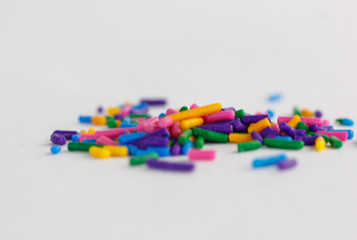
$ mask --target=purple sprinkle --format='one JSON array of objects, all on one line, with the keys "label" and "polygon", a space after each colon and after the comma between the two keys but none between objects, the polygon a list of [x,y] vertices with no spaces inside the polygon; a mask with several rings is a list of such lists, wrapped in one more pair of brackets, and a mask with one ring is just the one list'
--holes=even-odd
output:
[{"label": "purple sprinkle", "polygon": [[166,105],[166,100],[164,99],[143,99],[141,100],[141,104],[144,103],[149,104],[147,105],[157,106],[162,105]]},{"label": "purple sprinkle", "polygon": [[164,137],[168,138],[170,135],[167,129],[165,128],[161,128],[163,129],[160,129],[135,141],[130,143],[132,145],[138,146],[140,143],[141,142],[147,139],[150,139],[152,137]]},{"label": "purple sprinkle", "polygon": [[197,127],[199,128],[212,131],[228,134],[233,132],[233,126],[229,124],[210,124],[206,125],[202,125]]},{"label": "purple sprinkle", "polygon": [[268,114],[264,114],[262,115],[254,115],[244,116],[246,117],[242,118],[242,122],[245,124],[249,124],[258,122],[259,121],[265,119],[263,118],[268,118],[269,122],[270,120],[270,118]]},{"label": "purple sprinkle", "polygon": [[79,133],[76,131],[67,131],[61,130],[57,130],[52,133],[54,134],[58,134],[64,136],[66,140],[71,140],[73,135],[75,135]]},{"label": "purple sprinkle", "polygon": [[194,170],[194,165],[191,163],[182,163],[172,162],[160,161],[152,159],[148,159],[146,162],[147,165],[151,168],[161,169],[163,170],[182,171],[190,171]]},{"label": "purple sprinkle", "polygon": [[169,139],[164,137],[158,137],[152,136],[154,137],[147,138],[142,141],[138,144],[138,147],[142,149],[145,149],[150,146],[157,147],[167,147],[169,143]]},{"label": "purple sprinkle", "polygon": [[171,155],[174,156],[180,155],[181,151],[181,145],[179,143],[175,143],[171,148]]},{"label": "purple sprinkle", "polygon": [[147,114],[149,109],[147,108],[144,108],[140,109],[131,109],[130,114]]},{"label": "purple sprinkle", "polygon": [[54,134],[51,135],[50,139],[52,143],[59,145],[65,145],[66,143],[66,138],[62,135],[54,133]]},{"label": "purple sprinkle", "polygon": [[233,130],[237,132],[246,132],[248,128],[248,126],[242,122],[243,121],[239,118],[235,118],[233,121]]},{"label": "purple sprinkle", "polygon": [[302,138],[303,139],[299,139],[303,141],[305,145],[311,145],[309,146],[314,145],[315,145],[315,140],[320,136],[310,136],[306,137],[306,136]]},{"label": "purple sprinkle", "polygon": [[280,132],[277,130],[271,128],[271,127],[267,127],[261,131],[260,134],[262,137],[263,138],[275,138],[280,135]]},{"label": "purple sprinkle", "polygon": [[251,133],[251,137],[255,140],[257,140],[260,141],[263,145],[264,141],[262,137],[258,132],[254,131],[252,132]]},{"label": "purple sprinkle", "polygon": [[124,118],[122,114],[117,114],[113,116],[115,117],[114,118],[117,120],[122,120]]},{"label": "purple sprinkle", "polygon": [[104,109],[102,106],[98,106],[97,111],[98,113],[102,113]]},{"label": "purple sprinkle", "polygon": [[322,112],[318,110],[315,112],[315,116],[318,118],[321,118],[322,116]]},{"label": "purple sprinkle", "polygon": [[291,159],[287,160],[278,162],[278,164],[277,165],[280,170],[283,170],[291,168],[296,166],[297,165],[297,161],[294,159]]},{"label": "purple sprinkle", "polygon": [[309,130],[314,132],[322,130],[320,131],[324,131],[324,128],[318,127],[317,124],[313,124],[309,126]]},{"label": "purple sprinkle", "polygon": [[229,110],[236,111],[234,107],[229,107],[227,108],[222,108],[221,111],[228,111]]}]

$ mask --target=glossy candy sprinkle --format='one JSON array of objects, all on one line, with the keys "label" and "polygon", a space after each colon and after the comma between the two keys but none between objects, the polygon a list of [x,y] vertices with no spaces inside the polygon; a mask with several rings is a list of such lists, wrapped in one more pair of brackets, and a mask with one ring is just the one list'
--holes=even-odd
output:
[{"label": "glossy candy sprinkle", "polygon": [[59,145],[64,145],[66,144],[66,140],[65,136],[55,133],[51,135],[50,139],[52,143]]},{"label": "glossy candy sprinkle", "polygon": [[110,156],[110,151],[106,149],[99,147],[95,146],[91,146],[89,149],[89,153],[93,156],[97,158],[109,158]]},{"label": "glossy candy sprinkle", "polygon": [[53,154],[57,154],[61,151],[61,147],[59,145],[55,145],[51,147],[51,153]]},{"label": "glossy candy sprinkle", "polygon": [[274,165],[278,163],[287,159],[287,156],[284,154],[279,154],[281,155],[277,155],[268,157],[261,158],[257,158],[252,162],[252,166],[255,168],[264,167]]},{"label": "glossy candy sprinkle", "polygon": [[214,150],[202,150],[194,149],[189,151],[188,152],[188,156],[189,160],[214,160],[216,157],[216,151]]},{"label": "glossy candy sprinkle", "polygon": [[297,161],[294,159],[289,159],[287,160],[281,161],[277,163],[277,166],[279,170],[284,170],[292,168],[296,166],[297,165]]},{"label": "glossy candy sprinkle", "polygon": [[257,140],[252,140],[254,141],[251,141],[243,143],[238,144],[238,152],[242,152],[254,150],[258,149],[262,147],[262,143],[261,142]]},{"label": "glossy candy sprinkle", "polygon": [[191,163],[181,163],[175,162],[161,161],[150,159],[146,161],[146,163],[148,167],[157,169],[175,171],[180,171],[189,172],[194,170],[194,165]]},{"label": "glossy candy sprinkle", "polygon": [[344,119],[336,119],[336,122],[340,123],[342,125],[348,126],[352,126],[354,125],[354,121],[350,119],[346,118],[342,118]]}]

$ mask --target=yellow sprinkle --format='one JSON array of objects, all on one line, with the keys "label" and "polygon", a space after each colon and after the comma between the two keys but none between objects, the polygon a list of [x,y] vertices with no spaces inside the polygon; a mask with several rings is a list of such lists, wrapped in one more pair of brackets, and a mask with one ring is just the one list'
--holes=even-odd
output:
[{"label": "yellow sprinkle", "polygon": [[92,123],[95,125],[106,125],[107,121],[107,118],[102,116],[96,116],[92,117]]},{"label": "yellow sprinkle", "polygon": [[170,117],[174,120],[172,121],[181,121],[187,119],[201,117],[205,115],[211,114],[217,112],[218,112],[222,109],[222,105],[220,103],[216,103],[214,104],[213,104],[201,107],[194,109],[183,111],[167,116]]},{"label": "yellow sprinkle", "polygon": [[270,120],[269,122],[268,118],[265,118],[255,123],[251,123],[248,128],[248,133],[250,133],[254,131],[258,132],[259,133],[264,129],[267,127],[270,127],[271,125]]},{"label": "yellow sprinkle", "polygon": [[88,134],[93,134],[97,131],[93,128],[89,128],[88,130]]},{"label": "yellow sprinkle", "polygon": [[101,148],[102,147],[91,146],[89,149],[89,153],[93,156],[97,158],[109,158],[110,156],[111,155],[109,150]]},{"label": "yellow sprinkle", "polygon": [[107,112],[109,116],[113,116],[120,113],[121,111],[119,108],[115,107],[111,107],[107,109]]},{"label": "yellow sprinkle", "polygon": [[251,141],[253,140],[250,134],[248,133],[232,133],[230,134],[229,135],[229,142],[236,143],[241,143]]},{"label": "yellow sprinkle", "polygon": [[114,146],[107,145],[103,146],[103,149],[109,150],[110,151],[110,155],[113,156],[117,156],[121,157],[128,156],[129,152],[127,147],[123,146]]},{"label": "yellow sprinkle", "polygon": [[79,131],[81,132],[79,133],[83,134],[87,134],[87,131],[83,129]]},{"label": "yellow sprinkle", "polygon": [[189,118],[191,119],[187,119],[180,122],[180,127],[182,131],[201,125],[203,125],[204,121],[203,118]]},{"label": "yellow sprinkle", "polygon": [[323,151],[321,150],[325,149],[326,143],[323,137],[319,136],[321,137],[318,137],[315,141],[315,149],[318,151]]},{"label": "yellow sprinkle", "polygon": [[288,123],[288,125],[289,125],[294,128],[296,128],[298,123],[301,121],[299,115],[295,115]]},{"label": "yellow sprinkle", "polygon": [[313,117],[314,115],[315,114],[311,111],[307,109],[302,109],[301,112],[301,116],[304,117]]}]

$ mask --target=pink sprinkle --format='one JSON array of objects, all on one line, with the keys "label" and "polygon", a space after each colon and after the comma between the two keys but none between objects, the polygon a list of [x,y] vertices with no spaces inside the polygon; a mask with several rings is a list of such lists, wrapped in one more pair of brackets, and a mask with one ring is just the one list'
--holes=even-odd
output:
[{"label": "pink sprinkle", "polygon": [[214,150],[202,150],[194,149],[189,151],[188,150],[188,154],[189,160],[209,160],[211,161],[215,159],[216,155],[216,151]]},{"label": "pink sprinkle", "polygon": [[195,109],[200,107],[195,103],[193,103],[190,108],[191,109]]},{"label": "pink sprinkle", "polygon": [[218,121],[229,120],[233,120],[235,116],[235,112],[232,110],[226,110],[228,111],[223,111],[214,113],[207,116],[207,123],[217,122]]},{"label": "pink sprinkle", "polygon": [[114,146],[118,145],[118,143],[107,137],[103,135],[99,137],[96,140],[96,144],[108,145],[112,145]]},{"label": "pink sprinkle", "polygon": [[179,112],[174,109],[170,108],[169,107],[166,111],[166,116],[177,113]]},{"label": "pink sprinkle", "polygon": [[316,133],[326,135],[329,137],[334,136],[341,140],[342,141],[346,141],[348,138],[348,132],[340,131],[316,131]]},{"label": "pink sprinkle", "polygon": [[128,105],[126,105],[126,107],[125,105],[123,109],[122,107],[120,114],[124,117],[128,116],[129,115],[132,108],[132,106]]},{"label": "pink sprinkle", "polygon": [[158,123],[158,125],[160,128],[164,128],[171,127],[173,123],[173,119],[172,118],[168,116],[168,117],[161,118]]},{"label": "pink sprinkle", "polygon": [[278,124],[275,124],[270,127],[274,130],[278,130],[280,133],[280,129]]},{"label": "pink sprinkle", "polygon": [[[308,126],[315,124],[318,126],[325,126],[326,123],[328,123],[328,120],[324,120],[319,118],[301,117],[300,116],[300,120],[306,124]],[[277,121],[278,123],[279,124],[283,122],[288,122],[294,117],[289,117],[279,116]]]},{"label": "pink sprinkle", "polygon": [[82,142],[83,142],[84,139],[96,139],[100,137],[101,136],[105,136],[109,138],[116,138],[121,135],[124,131],[128,131],[131,132],[135,130],[137,128],[133,127],[129,127],[131,128],[122,128],[105,130],[97,131],[93,134],[81,134],[80,137],[79,141]]},{"label": "pink sprinkle", "polygon": [[171,133],[174,138],[175,138],[179,137],[182,132],[181,128],[180,127],[180,123],[177,121],[176,120],[173,124],[173,125],[171,129]]}]

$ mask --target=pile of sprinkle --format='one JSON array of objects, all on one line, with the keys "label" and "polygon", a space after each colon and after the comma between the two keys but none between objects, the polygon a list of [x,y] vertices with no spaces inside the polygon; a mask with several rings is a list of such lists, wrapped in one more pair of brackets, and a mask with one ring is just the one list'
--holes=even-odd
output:
[{"label": "pile of sprinkle", "polygon": [[[275,114],[271,110],[253,115],[248,114],[242,109],[237,110],[233,107],[225,108],[219,103],[215,103],[201,107],[194,103],[189,108],[185,106],[175,109],[169,108],[158,116],[151,116],[148,109],[153,106],[166,106],[166,99],[142,99],[139,104],[126,103],[118,107],[110,107],[106,109],[98,107],[96,116],[79,116],[80,123],[98,126],[105,126],[109,129],[97,130],[92,127],[87,130],[76,131],[60,130],[55,130],[49,138],[54,145],[51,149],[52,154],[58,154],[61,150],[61,146],[67,144],[68,151],[79,151],[88,152],[91,156],[101,159],[112,157],[129,157],[129,165],[134,166],[146,164],[150,168],[175,171],[193,171],[195,167],[194,161],[213,161],[216,157],[216,151],[212,149],[203,149],[206,143],[229,143],[236,144],[238,153],[242,153],[259,149],[263,147],[268,148],[275,148],[287,150],[299,150],[307,146],[315,147],[316,151],[321,151],[327,147],[337,149],[341,148],[344,142],[353,138],[354,133],[351,129],[337,130],[331,125],[327,119],[323,119],[321,111],[313,112],[307,109],[294,108],[293,116],[279,116],[276,123],[272,122],[271,117]],[[296,159],[292,159],[283,154],[257,158],[252,161],[252,168],[264,167],[275,165],[281,170],[289,169],[297,165]],[[346,117],[335,121],[341,125],[352,126],[354,122]],[[179,155],[188,155],[188,160],[183,161],[170,161],[170,157]],[[280,96],[273,96],[273,101],[279,100]]]}]

